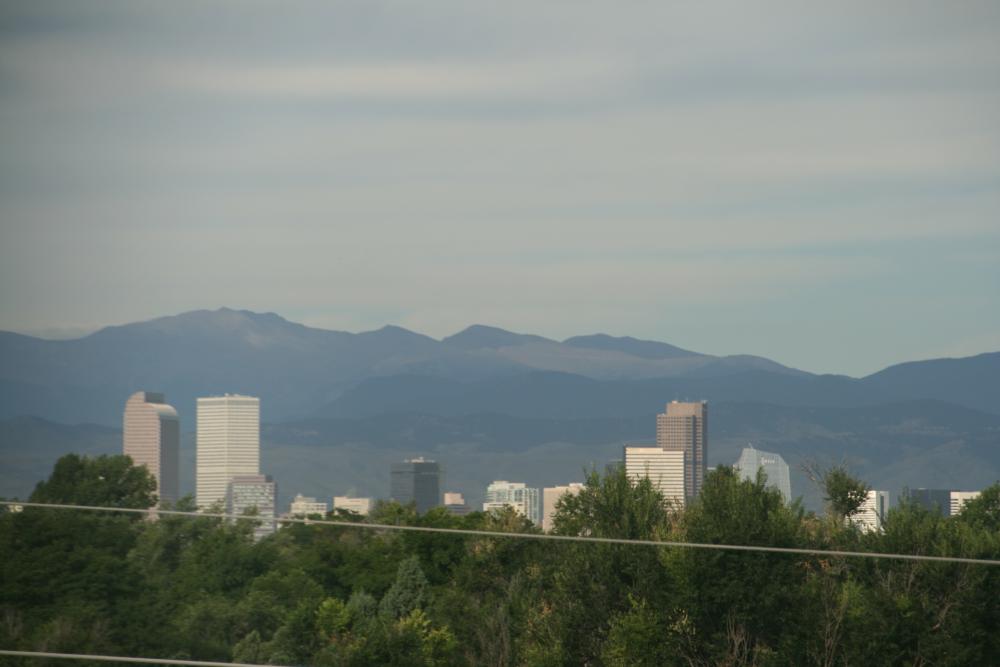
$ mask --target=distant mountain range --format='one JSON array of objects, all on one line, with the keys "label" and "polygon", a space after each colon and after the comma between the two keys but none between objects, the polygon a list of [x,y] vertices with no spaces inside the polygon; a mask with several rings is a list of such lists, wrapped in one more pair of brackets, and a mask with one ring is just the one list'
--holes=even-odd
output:
[{"label": "distant mountain range", "polygon": [[690,351],[665,343],[595,334],[558,341],[477,324],[441,341],[394,326],[357,334],[311,328],[276,316],[223,308],[215,311],[195,311],[122,326],[109,327],[78,339],[53,341],[0,331],[0,417],[32,415],[67,423],[119,424],[125,399],[136,390],[163,391],[180,412],[185,429],[193,428],[195,397],[230,392],[261,396],[263,418],[270,422],[309,417],[359,418],[389,412],[415,412],[449,416],[487,412],[534,418],[613,418],[652,414],[673,398],[703,398],[712,401],[751,401],[791,406],[854,407],[921,399],[940,400],[1000,414],[1000,353],[900,364],[861,379],[807,373],[764,358],[747,355],[716,356]]},{"label": "distant mountain range", "polygon": [[596,334],[556,340],[476,324],[441,341],[394,326],[357,334],[309,328],[274,315],[224,309],[194,312],[105,329],[77,339],[52,341],[0,331],[0,495],[26,496],[62,453],[117,453],[121,446],[120,421],[126,397],[138,390],[163,391],[182,418],[182,491],[193,488],[195,398],[211,394],[244,393],[262,397],[262,470],[278,479],[282,505],[296,492],[319,496],[349,493],[386,496],[390,462],[423,453],[445,463],[447,488],[461,491],[475,504],[489,480],[503,477],[547,486],[581,479],[583,468],[620,458],[622,442],[652,440],[656,414],[671,399],[708,399],[711,405],[709,464],[733,463],[746,442],[782,454],[793,468],[793,492],[818,509],[819,497],[797,468],[802,461],[847,462],[864,480],[895,493],[905,485],[980,488],[1000,478],[1000,353],[900,364],[863,378],[812,374],[752,355],[712,356],[657,342]]}]

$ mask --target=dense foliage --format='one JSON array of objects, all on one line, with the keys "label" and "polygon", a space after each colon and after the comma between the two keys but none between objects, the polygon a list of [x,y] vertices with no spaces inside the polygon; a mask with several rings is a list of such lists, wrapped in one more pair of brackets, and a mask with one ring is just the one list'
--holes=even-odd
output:
[{"label": "dense foliage", "polygon": [[[0,648],[318,666],[385,665],[1000,665],[1000,567],[979,565],[479,537],[297,524],[254,544],[251,522],[167,516],[151,521],[134,514],[28,508],[0,514]],[[555,521],[557,534],[1000,558],[1000,485],[992,486],[955,518],[943,518],[908,504],[891,511],[882,533],[862,533],[844,520],[863,485],[838,473],[830,476],[831,512],[822,518],[789,504],[761,478],[745,482],[727,468],[709,473],[700,499],[684,511],[672,511],[649,482],[630,483],[621,471],[590,475],[583,493],[563,498]],[[123,457],[79,458],[61,458],[49,480],[39,485],[31,501],[145,507],[153,500],[149,475]],[[528,522],[513,513],[453,517],[438,509],[418,517],[411,508],[383,503],[365,522],[535,532]],[[43,665],[41,661],[8,659],[9,665]]]}]

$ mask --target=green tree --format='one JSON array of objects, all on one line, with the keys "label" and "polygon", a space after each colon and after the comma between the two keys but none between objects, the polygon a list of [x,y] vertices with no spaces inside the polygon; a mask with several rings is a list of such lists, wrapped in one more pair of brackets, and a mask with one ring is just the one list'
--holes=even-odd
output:
[{"label": "green tree", "polygon": [[397,619],[408,615],[415,610],[421,609],[427,604],[428,588],[427,580],[420,567],[419,558],[415,555],[400,562],[398,569],[396,580],[383,597],[379,606],[379,613],[389,618]]},{"label": "green tree", "polygon": [[852,476],[842,467],[838,466],[826,471],[822,476],[822,481],[825,494],[825,499],[833,516],[838,519],[850,517],[857,512],[866,499],[870,489],[868,485]]},{"label": "green tree", "polygon": [[[1000,580],[996,568],[961,564],[880,559],[856,562],[852,578],[860,583],[859,613],[846,618],[844,660],[850,662],[864,661],[872,663],[964,665],[992,665],[1000,651],[1000,644],[995,631],[1000,618]],[[997,558],[1000,554],[1000,535],[993,531],[981,529],[958,518],[944,517],[917,504],[904,502],[889,513],[882,532],[864,536],[863,546],[868,549],[893,553],[976,558]]]},{"label": "green tree", "polygon": [[[367,522],[482,529],[502,534],[488,537],[389,533],[348,527],[293,525],[255,544],[249,523],[164,515],[151,522],[141,514],[78,512],[34,508],[0,514],[0,643],[3,647],[337,667],[360,665],[795,665],[799,664],[994,665],[1000,652],[1000,568],[954,563],[514,539],[502,535],[539,530],[512,510],[455,517],[434,511],[418,517],[411,508],[385,502]],[[633,480],[620,469],[588,474],[586,490],[560,500],[555,517],[556,535],[815,548],[1000,559],[1000,484],[989,488],[952,519],[906,503],[890,512],[883,530],[864,533],[844,526],[866,486],[840,470],[828,475],[829,518],[821,520],[784,500],[762,477],[743,481],[729,468],[709,472],[699,498],[685,508],[670,506],[648,480]],[[35,492],[34,499],[145,508],[153,501],[148,473],[122,457],[64,457]],[[194,509],[189,497],[178,508]]]},{"label": "green tree", "polygon": [[240,640],[235,646],[233,650],[233,660],[240,663],[257,664],[264,664],[267,659],[267,653],[262,640],[258,632],[254,630]]},{"label": "green tree", "polygon": [[[662,563],[680,579],[678,601],[694,635],[694,645],[689,637],[682,637],[688,658],[697,663],[723,663],[737,661],[739,655],[762,658],[770,652],[779,651],[792,663],[803,647],[801,639],[810,633],[810,601],[803,588],[808,561],[799,556],[742,551],[686,549],[664,551]],[[707,473],[699,498],[684,512],[681,537],[695,543],[798,547],[806,545],[802,508],[798,504],[786,505],[780,491],[768,486],[762,473],[754,480],[743,480],[733,468],[720,467]]]},{"label": "green tree", "polygon": [[617,468],[602,476],[595,471],[587,473],[585,487],[579,494],[565,494],[559,499],[553,519],[555,534],[636,539],[651,539],[670,530],[669,504],[646,477],[636,481],[628,478],[623,469]]},{"label": "green tree", "polygon": [[375,618],[378,611],[378,603],[374,597],[362,590],[353,593],[348,600],[347,604],[347,608],[351,616],[352,622],[356,624],[366,622]]},{"label": "green tree", "polygon": [[38,503],[76,504],[107,507],[146,508],[154,506],[157,501],[155,479],[144,466],[138,467],[134,466],[130,457],[121,455],[102,455],[95,458],[83,457],[69,453],[58,460],[49,479],[38,483],[29,500]]},{"label": "green tree", "polygon": [[669,630],[666,619],[645,600],[631,597],[629,609],[614,616],[611,620],[607,639],[602,648],[602,661],[609,667],[657,667],[674,663],[675,652],[671,642],[665,640],[665,635]]},{"label": "green tree", "polygon": [[959,514],[959,521],[979,529],[1000,533],[1000,481],[983,490],[979,496],[966,502]]},{"label": "green tree", "polygon": [[[667,607],[674,587],[670,574],[659,562],[656,550],[647,546],[567,543],[545,549],[552,566],[551,583],[543,588],[536,604],[535,619],[527,633],[531,640],[524,648],[536,661],[554,664],[595,664],[600,662],[613,619],[629,613],[636,604],[654,609]],[[645,540],[665,538],[671,533],[673,519],[669,504],[648,479],[631,480],[622,468],[616,468],[602,476],[593,470],[587,475],[585,488],[578,495],[564,495],[559,501],[554,519],[554,532],[558,534]]]},{"label": "green tree", "polygon": [[348,630],[352,624],[352,616],[351,609],[342,601],[336,598],[327,598],[322,602],[317,610],[316,626],[321,637],[329,640],[334,638]]},{"label": "green tree", "polygon": [[[26,647],[42,645],[58,649],[84,648],[94,652],[108,651],[127,637],[130,625],[125,601],[138,599],[143,583],[125,575],[125,559],[144,523],[141,514],[115,514],[28,507],[24,511],[0,515],[0,609],[17,609],[18,640]],[[31,498],[32,502],[85,504],[145,508],[153,504],[155,483],[145,468],[132,467],[129,457],[105,456],[92,459],[69,454],[58,460],[49,478],[38,484]]]}]

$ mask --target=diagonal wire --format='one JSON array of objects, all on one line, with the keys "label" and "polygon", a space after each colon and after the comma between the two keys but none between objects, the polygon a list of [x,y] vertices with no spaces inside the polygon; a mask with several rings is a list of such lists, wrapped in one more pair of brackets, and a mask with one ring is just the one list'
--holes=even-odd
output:
[{"label": "diagonal wire", "polygon": [[264,519],[252,515],[228,513],[153,509],[123,508],[87,505],[0,501],[0,505],[41,508],[128,513],[162,516],[182,516],[208,518],[235,519],[314,525],[326,525],[358,529],[421,532],[486,537],[645,546],[805,555],[885,559],[1000,566],[1000,560],[947,556],[815,549],[806,548],[706,543],[565,535],[558,535],[547,533],[521,533],[485,530],[352,522],[325,519],[287,518]]},{"label": "diagonal wire", "polygon": [[61,653],[4,650],[0,649],[0,655],[33,658],[45,658],[129,663],[136,664],[149,664],[172,665],[191,667],[269,667],[261,665],[246,663],[235,663],[176,659],[136,657]]}]

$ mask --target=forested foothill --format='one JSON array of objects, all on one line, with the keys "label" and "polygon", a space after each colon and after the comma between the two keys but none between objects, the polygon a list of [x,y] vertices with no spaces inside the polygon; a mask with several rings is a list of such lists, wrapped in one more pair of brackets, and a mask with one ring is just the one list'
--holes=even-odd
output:
[{"label": "forested foothill", "polygon": [[[27,507],[0,514],[0,647],[7,649],[299,665],[1000,665],[1000,567],[992,565],[453,535],[293,523],[255,544],[251,519],[229,522],[214,518],[78,511]],[[838,471],[827,474],[827,511],[819,516],[787,503],[762,479],[743,481],[728,467],[711,471],[697,501],[681,512],[671,509],[648,481],[630,482],[619,469],[589,473],[585,491],[561,500],[553,532],[566,535],[1000,559],[1000,484],[988,488],[956,517],[943,517],[908,503],[891,510],[881,532],[864,533],[844,518],[856,511],[862,484]],[[48,480],[39,484],[29,501],[143,508],[155,503],[153,479],[123,456],[61,457]],[[333,516],[359,522],[529,533],[539,530],[513,512],[454,517],[439,508],[419,517],[410,507],[384,502],[369,517]],[[7,658],[4,665],[43,667],[45,660]],[[194,509],[190,498],[176,508]]]}]

